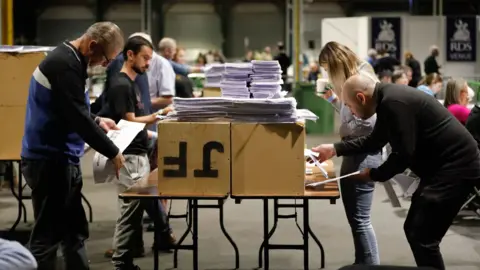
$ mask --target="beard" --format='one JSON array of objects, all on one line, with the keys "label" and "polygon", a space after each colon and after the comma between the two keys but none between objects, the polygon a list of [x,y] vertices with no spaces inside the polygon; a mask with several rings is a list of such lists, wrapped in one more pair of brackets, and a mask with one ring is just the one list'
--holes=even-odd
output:
[{"label": "beard", "polygon": [[132,65],[132,69],[138,74],[141,75],[145,73],[146,69],[143,69],[139,67],[134,65],[133,67]]}]

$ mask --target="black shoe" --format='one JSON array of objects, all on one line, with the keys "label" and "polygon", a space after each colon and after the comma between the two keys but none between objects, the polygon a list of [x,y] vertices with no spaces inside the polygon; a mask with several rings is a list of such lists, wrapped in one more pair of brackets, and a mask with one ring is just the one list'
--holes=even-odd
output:
[{"label": "black shoe", "polygon": [[139,266],[135,265],[128,267],[126,266],[116,267],[113,269],[118,270],[141,270]]},{"label": "black shoe", "polygon": [[166,252],[168,253],[175,247],[176,243],[176,239],[174,235],[171,231],[167,231],[169,232],[162,233],[160,236],[160,243],[156,244],[155,242],[153,246],[152,245],[152,250],[156,249],[160,252]]},{"label": "black shoe", "polygon": [[[145,251],[143,247],[141,248],[140,248],[133,250],[133,258],[141,258],[145,257]],[[113,249],[109,249],[104,253],[104,257],[107,258],[112,258],[113,254],[116,251]]]}]

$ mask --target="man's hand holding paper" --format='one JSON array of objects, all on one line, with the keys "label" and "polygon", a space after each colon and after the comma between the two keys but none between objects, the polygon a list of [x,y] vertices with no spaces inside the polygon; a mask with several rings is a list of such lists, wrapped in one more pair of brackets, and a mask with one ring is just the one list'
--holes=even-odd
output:
[{"label": "man's hand holding paper", "polygon": [[329,159],[330,159],[336,155],[336,152],[333,144],[323,144],[312,148],[311,151],[319,154],[318,156],[318,160],[319,162],[323,162]]}]

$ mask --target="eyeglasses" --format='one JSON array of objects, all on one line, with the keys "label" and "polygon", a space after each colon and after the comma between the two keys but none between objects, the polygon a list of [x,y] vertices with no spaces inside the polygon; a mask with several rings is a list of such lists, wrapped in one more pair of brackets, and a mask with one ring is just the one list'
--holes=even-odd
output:
[{"label": "eyeglasses", "polygon": [[104,66],[108,66],[112,60],[108,58],[106,54],[105,53],[104,49],[102,49],[102,53],[104,58],[105,58]]}]

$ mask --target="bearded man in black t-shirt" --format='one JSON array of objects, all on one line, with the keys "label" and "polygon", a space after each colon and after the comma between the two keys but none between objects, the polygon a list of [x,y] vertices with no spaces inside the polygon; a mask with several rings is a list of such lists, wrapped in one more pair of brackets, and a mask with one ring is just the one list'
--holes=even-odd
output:
[{"label": "bearded man in black t-shirt", "polygon": [[[138,86],[135,82],[136,75],[145,73],[149,66],[153,51],[152,43],[143,38],[139,36],[128,39],[123,51],[124,63],[122,69],[110,79],[106,100],[108,104],[108,115],[115,121],[125,120],[138,123],[153,124],[157,121],[156,113],[146,115]],[[121,213],[116,225],[114,239],[114,252],[112,259],[114,266],[119,270],[139,269],[133,263],[132,247],[135,242],[134,232],[142,229],[142,219],[143,211],[154,211],[153,203],[158,203],[157,201],[151,202],[136,200],[120,201]],[[123,153],[126,160],[125,167],[120,170],[118,178],[118,192],[122,193],[138,181],[148,176],[150,172],[150,168],[148,156],[148,134],[146,126],[134,139]],[[161,233],[161,243],[154,244],[154,248],[164,249],[172,246],[174,242],[170,234],[170,229],[166,221],[166,216],[151,212],[149,216],[160,219],[155,223],[162,225],[158,229]]]}]

